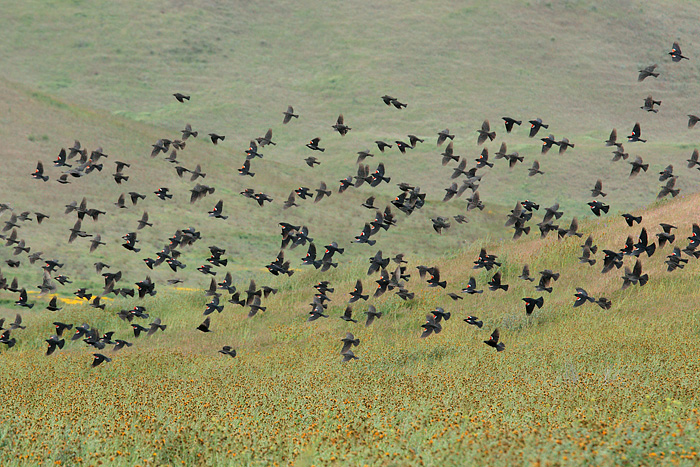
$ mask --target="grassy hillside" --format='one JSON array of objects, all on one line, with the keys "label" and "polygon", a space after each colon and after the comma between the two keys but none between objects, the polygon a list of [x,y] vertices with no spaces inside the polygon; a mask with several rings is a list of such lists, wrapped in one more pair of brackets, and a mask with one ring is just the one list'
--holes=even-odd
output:
[{"label": "grassy hillside", "polygon": [[[212,333],[205,335],[194,329],[201,320],[205,301],[201,294],[162,294],[142,302],[152,317],[161,317],[168,330],[151,337],[134,339],[128,326],[113,314],[128,303],[112,302],[104,312],[75,306],[58,313],[24,313],[27,330],[15,331],[19,343],[3,355],[13,370],[2,375],[2,420],[5,461],[26,465],[51,461],[92,464],[100,460],[115,465],[184,464],[285,464],[462,465],[466,463],[563,465],[580,464],[658,465],[659,459],[671,465],[692,465],[697,462],[698,313],[692,306],[699,263],[692,260],[685,269],[667,273],[663,262],[668,246],[642,262],[650,277],[648,285],[621,290],[621,271],[599,274],[600,260],[594,267],[578,264],[579,238],[486,243],[487,252],[498,256],[508,292],[488,292],[453,303],[444,293],[461,289],[474,274],[481,289],[492,274],[470,269],[479,249],[474,246],[441,263],[446,290],[425,287],[410,262],[415,299],[405,303],[391,294],[370,301],[385,315],[368,328],[362,324],[365,302],[354,305],[359,325],[338,320],[356,278],[366,277],[363,264],[333,272],[327,277],[335,288],[326,319],[305,323],[317,273],[299,272],[294,283],[266,301],[267,311],[249,320],[242,308],[229,306],[212,320]],[[114,362],[89,370],[92,350],[73,342],[51,357],[42,356],[44,341],[56,316],[67,322],[88,324],[134,342],[134,347],[113,354]],[[672,221],[679,227],[676,244],[684,244],[692,222],[700,213],[697,195],[642,211],[643,225],[656,234],[658,223]],[[542,295],[516,276],[527,262],[534,275],[546,267],[562,274],[541,309],[526,317],[521,297]],[[583,230],[593,235],[599,248],[617,249],[631,231],[621,219],[606,223],[585,223]],[[418,339],[425,314],[440,305],[453,314],[439,335]],[[614,306],[605,312],[592,303],[573,309],[574,288],[582,285],[593,297],[610,297]],[[340,340],[348,330],[362,341],[355,351],[360,360],[340,365]],[[498,354],[481,342],[498,326],[507,351]],[[215,353],[223,345],[233,345],[239,352],[234,360]],[[484,329],[471,328],[461,319],[474,314],[484,321]]]},{"label": "grassy hillside", "polygon": [[[346,246],[373,214],[358,205],[372,193],[382,208],[399,193],[393,184],[401,180],[420,186],[428,195],[429,207],[400,222],[401,228],[383,234],[377,247],[429,257],[445,254],[487,234],[504,239],[510,232],[499,227],[503,213],[517,201],[528,197],[548,206],[559,201],[568,217],[591,215],[585,203],[595,179],[603,180],[613,212],[624,212],[652,203],[660,185],[653,174],[674,163],[682,192],[694,191],[697,175],[680,169],[698,140],[686,127],[686,115],[697,107],[688,97],[697,93],[697,61],[671,63],[666,53],[672,41],[682,37],[684,50],[693,51],[696,28],[691,3],[676,4],[670,17],[664,3],[572,2],[563,4],[511,2],[436,5],[420,2],[398,2],[387,5],[279,2],[270,5],[190,3],[20,2],[7,5],[0,25],[6,33],[0,40],[3,146],[0,152],[6,171],[0,197],[20,210],[43,210],[52,215],[50,232],[27,225],[34,251],[51,250],[70,265],[67,273],[89,286],[97,280],[86,272],[95,259],[84,254],[84,243],[63,247],[63,238],[75,218],[62,215],[63,205],[86,196],[89,203],[109,213],[89,230],[107,237],[108,245],[93,255],[102,260],[123,251],[116,243],[142,211],[140,207],[119,213],[112,205],[120,193],[134,190],[148,194],[161,186],[168,186],[177,196],[168,204],[150,197],[143,205],[156,221],[157,232],[143,232],[141,246],[149,255],[161,248],[166,236],[185,226],[201,226],[207,241],[227,249],[243,279],[277,255],[277,221],[308,224],[314,236]],[[488,211],[469,214],[470,225],[455,226],[439,239],[432,230],[429,217],[464,213],[463,201],[440,204],[452,170],[439,164],[441,150],[434,146],[437,131],[447,127],[456,135],[455,153],[471,160],[479,155],[475,131],[487,117],[499,135],[487,146],[493,155],[502,141],[525,156],[525,163],[509,171],[502,160],[485,171],[480,193]],[[393,183],[374,190],[365,187],[325,200],[322,219],[310,204],[283,213],[280,203],[300,183],[314,189],[322,179],[332,188],[340,178],[356,173],[355,153],[366,148],[374,149],[370,167],[384,161]],[[177,178],[171,164],[149,160],[150,147],[159,137],[176,138],[187,121],[203,134],[179,154],[182,165],[191,169],[199,162],[218,192],[193,207],[186,203],[192,183]],[[76,138],[91,150],[99,146],[110,156],[105,171],[60,187],[54,181],[61,171],[47,167],[51,180],[46,186],[27,177],[40,159],[48,166],[61,147],[69,147]],[[525,120],[541,116],[557,138],[568,137],[577,147],[563,156],[539,154],[540,140],[527,138],[523,127],[506,136],[499,118],[508,114]],[[640,121],[649,143],[626,145],[632,157],[640,155],[651,164],[648,174],[628,180],[629,164],[610,162],[610,150],[601,144],[615,126],[623,140],[635,121]],[[271,126],[278,146],[264,149],[265,159],[253,161],[254,179],[237,175],[250,139],[262,135]],[[409,132],[428,139],[404,157],[394,149],[381,155],[372,141],[403,139]],[[316,135],[322,138],[321,165],[312,170],[302,162],[310,153],[303,144]],[[248,186],[272,195],[276,203],[263,209],[237,194]],[[131,163],[130,181],[119,187],[109,177],[115,159]],[[205,214],[219,198],[224,200],[228,221],[210,221]],[[661,77],[636,83],[637,69],[659,62]],[[343,139],[329,127],[342,111],[353,130]],[[648,93],[663,101],[659,114],[648,114],[638,108]],[[123,255],[124,269],[138,278],[145,271],[136,255]],[[402,112],[385,106],[378,97],[388,92],[410,104]],[[291,103],[302,117],[283,127],[280,113]],[[191,266],[207,257],[204,241],[186,258]],[[537,158],[547,175],[529,179],[526,168]],[[202,137],[212,130],[226,135],[228,140],[215,147]],[[17,272],[23,283],[40,279],[22,266]],[[170,96],[177,90],[194,96],[184,105]],[[365,254],[351,248],[345,261]],[[202,284],[189,274],[182,277],[194,286]]]},{"label": "grassy hillside", "polygon": [[[398,0],[390,2],[90,2],[4,1],[0,37],[0,200],[15,210],[48,213],[50,219],[22,223],[16,234],[45,259],[58,259],[73,282],[57,292],[65,300],[80,286],[99,294],[103,284],[92,263],[102,260],[125,274],[119,287],[129,287],[149,274],[157,283],[158,295],[141,300],[108,299],[105,312],[78,303],[53,314],[42,309],[49,296],[36,298],[43,271],[9,248],[0,248],[0,260],[21,260],[18,269],[2,265],[2,275],[28,289],[35,308],[22,313],[27,329],[12,331],[18,345],[0,349],[7,370],[0,377],[0,459],[2,464],[221,465],[399,465],[697,464],[698,315],[693,306],[698,263],[693,259],[684,270],[666,273],[663,259],[670,247],[642,260],[650,282],[620,291],[622,270],[600,275],[601,252],[593,268],[578,264],[580,239],[537,238],[543,208],[558,202],[565,213],[559,222],[566,227],[575,215],[601,249],[619,250],[640,227],[628,228],[618,214],[637,212],[654,240],[661,221],[676,224],[681,247],[698,217],[697,171],[684,165],[697,144],[700,127],[687,129],[687,113],[700,114],[695,96],[700,95],[697,6],[691,1],[441,2]],[[372,292],[377,276],[366,277],[367,259],[380,249],[386,257],[406,253],[415,298],[405,302],[392,293],[370,301],[385,315],[369,328],[339,320],[357,278]],[[211,244],[226,249],[227,267],[218,269],[217,281],[229,270],[240,290],[253,278],[280,291],[262,302],[268,311],[248,320],[247,311],[229,304],[212,318],[212,334],[198,333],[210,278],[194,270],[208,258]],[[481,153],[476,131],[487,118],[498,137],[485,145],[496,167],[479,170],[484,211],[467,211],[464,198],[441,202],[455,163],[442,167],[436,132],[448,127],[454,135],[455,153],[472,162]],[[284,251],[296,274],[291,278],[271,276],[264,267],[280,252],[279,221],[308,226],[318,250],[333,240],[346,249],[337,268],[324,275],[301,264],[306,247]],[[56,319],[78,325],[84,323],[135,342],[99,368],[89,368],[93,350],[74,341],[51,357],[42,355]],[[375,247],[350,243],[375,214],[360,205],[370,195],[381,210],[399,194],[398,182],[414,184],[427,194],[425,206],[408,217],[394,208],[398,225],[377,235]],[[195,183],[176,175],[174,165],[148,155],[158,138],[176,139],[187,122],[201,134],[177,154],[184,168],[200,164],[215,193],[191,205],[188,193]],[[61,185],[52,161],[77,138],[89,151],[104,148],[104,169]],[[445,292],[459,292],[472,274],[483,289],[493,273],[470,269],[481,247],[498,256],[509,292],[488,292],[453,302]],[[201,232],[202,240],[181,250],[186,269],[174,274],[164,265],[151,271],[141,261],[161,249],[176,230],[192,227]],[[534,273],[549,268],[562,274],[542,309],[527,317],[521,298],[542,295],[517,277],[526,262]],[[81,228],[108,243],[89,254],[87,239],[66,243],[76,214],[64,214],[65,204],[83,199],[106,213],[97,223],[86,219]],[[356,153],[366,148],[376,156],[365,161],[373,171],[383,161],[391,183],[336,193],[340,179],[357,173]],[[605,141],[613,127],[623,142],[637,121],[648,143],[625,143],[626,151],[650,164],[648,172],[630,179],[628,162],[614,162]],[[166,332],[138,340],[115,313],[140,303],[168,326]],[[527,198],[542,204],[530,236],[514,242],[504,223],[514,204]],[[328,279],[335,288],[326,319],[305,323],[316,281]],[[316,189],[323,180],[334,192],[331,198],[283,211],[282,202],[299,185]],[[238,175],[250,141],[270,129],[277,145],[261,148],[264,158],[252,160],[253,178]],[[420,324],[437,305],[453,313],[441,334],[420,340]],[[656,202],[659,171],[673,163],[680,197]],[[586,205],[596,179],[602,179],[611,214],[595,219]],[[133,230],[145,210],[155,226],[139,231],[138,254],[121,248],[121,236]],[[430,288],[418,278],[416,265],[439,265],[448,290]],[[409,133],[427,140],[402,156],[395,147],[380,154],[373,141],[406,140]],[[592,304],[572,309],[576,286],[613,301],[609,312]],[[349,330],[361,339],[356,361],[340,365],[340,340]],[[541,138],[551,133],[576,144],[564,154],[540,154]],[[429,219],[459,214],[470,220],[436,235]],[[526,159],[514,168],[493,157],[502,141]],[[0,318],[14,320],[16,293],[1,291]],[[143,192],[148,198],[124,210],[113,205],[121,193]],[[497,326],[508,350],[498,354],[482,343]],[[275,199],[263,208],[238,193],[250,187]],[[691,60],[673,64],[667,53],[676,39]],[[638,69],[657,62],[660,78],[637,82]],[[130,163],[124,185],[113,182],[114,160]],[[551,126],[530,140],[527,121],[537,116]],[[330,128],[341,112],[352,129],[344,138]],[[387,93],[409,104],[403,111],[385,106],[379,97]],[[663,102],[656,114],[639,109],[648,94]],[[506,135],[501,116],[521,118],[524,124]],[[209,218],[207,213],[221,198],[227,220]],[[39,160],[51,180],[45,183],[30,178]],[[283,126],[282,113],[291,104],[301,116]],[[546,175],[529,178],[526,169],[537,159]],[[325,153],[312,153],[304,144],[319,136]],[[162,202],[151,193],[167,186],[175,198]],[[215,351],[232,344],[239,352],[233,361]],[[471,314],[484,320],[480,331],[461,320]],[[205,137],[209,131],[227,135],[216,147]],[[355,316],[362,321],[368,303],[355,304]],[[303,160],[313,154],[322,163],[311,170]],[[177,103],[174,91],[191,95],[191,101]],[[180,291],[165,283],[179,277]],[[0,230],[12,213],[1,214]]]}]

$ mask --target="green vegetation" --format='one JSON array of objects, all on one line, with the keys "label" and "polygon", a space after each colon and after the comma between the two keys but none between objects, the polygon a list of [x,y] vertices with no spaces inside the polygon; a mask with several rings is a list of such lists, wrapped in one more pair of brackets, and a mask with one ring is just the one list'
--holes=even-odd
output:
[{"label": "green vegetation", "polygon": [[[631,233],[617,213],[639,212],[652,237],[661,221],[677,225],[680,245],[698,218],[697,173],[684,168],[700,130],[687,130],[687,114],[700,112],[690,97],[700,93],[696,3],[688,1],[592,1],[357,2],[7,1],[0,16],[0,159],[3,171],[0,198],[18,213],[29,209],[51,215],[42,225],[24,223],[17,234],[46,259],[58,259],[73,282],[58,293],[65,300],[80,286],[96,293],[103,283],[91,265],[101,260],[124,272],[124,288],[149,275],[158,283],[158,295],[142,301],[115,299],[102,312],[78,303],[51,314],[33,292],[14,349],[0,348],[0,465],[286,465],[698,465],[698,362],[697,261],[669,274],[662,263],[668,247],[643,262],[649,285],[621,291],[620,270],[601,276],[599,263],[592,268],[578,263],[579,238],[511,240],[504,216],[517,200],[533,199],[544,207],[560,202],[565,226],[578,215],[583,233],[592,233],[599,248],[619,249]],[[526,159],[510,171],[502,160],[486,171],[479,193],[487,209],[466,213],[463,199],[441,203],[454,164],[441,166],[436,132],[447,127],[455,134],[455,153],[471,161],[479,156],[475,131],[487,117],[499,136],[486,146],[493,155],[503,140]],[[114,354],[114,361],[91,370],[92,349],[74,342],[47,358],[43,353],[55,319],[114,331],[117,339],[134,335],[115,313],[138,302],[169,326],[166,330]],[[212,319],[212,334],[198,333],[209,278],[194,270],[207,259],[210,244],[225,248],[235,285],[243,289],[251,278],[281,290],[264,301],[267,311],[253,318],[230,304]],[[379,248],[389,257],[403,251],[409,260],[413,300],[405,302],[391,293],[371,302],[385,315],[369,328],[338,320],[357,278],[371,291],[375,277],[366,278],[367,258]],[[305,247],[284,252],[298,270],[291,279],[271,277],[263,267],[279,253],[279,221],[307,225],[318,247],[335,240],[346,250],[337,269],[323,275],[299,266]],[[470,269],[481,247],[499,256],[508,290],[453,301],[417,278],[416,264],[439,265],[450,291],[458,291],[473,273],[481,289],[492,274]],[[399,225],[377,235],[376,247],[349,243],[375,214],[359,205],[372,194],[381,209],[397,195],[400,180],[414,184],[427,194],[426,206],[408,217],[394,209]],[[216,193],[190,205],[190,180],[178,178],[172,165],[148,155],[158,138],[176,139],[187,122],[201,133],[177,157],[189,169],[200,163]],[[59,186],[51,161],[75,140],[109,155],[103,170]],[[176,230],[194,226],[203,239],[182,251],[185,271],[148,270],[141,260],[159,251]],[[554,135],[577,144],[572,151],[544,155],[523,126],[507,136],[499,119],[506,114],[524,120],[540,116]],[[638,120],[649,143],[625,145],[628,152],[651,164],[648,173],[629,180],[629,163],[610,163],[611,152],[603,143],[614,126],[622,141]],[[517,278],[523,264],[562,273],[542,308],[527,318],[521,298],[538,292]],[[75,216],[63,214],[65,204],[83,199],[107,213],[99,222],[83,221],[83,229],[108,243],[90,255],[85,239],[66,244]],[[384,161],[392,183],[337,192],[338,180],[356,173],[356,152],[372,148],[371,168]],[[336,289],[326,319],[305,323],[314,282],[327,278]],[[335,191],[329,199],[284,211],[281,202],[300,184],[315,189],[322,179]],[[1,259],[21,259],[19,269],[2,268],[3,275],[36,292],[42,270],[4,247]],[[253,160],[254,179],[238,175],[248,143],[271,127],[277,146],[262,148],[265,158]],[[424,315],[438,305],[454,314],[439,335],[418,339]],[[673,163],[681,197],[655,203],[659,171]],[[596,178],[603,181],[611,214],[593,219],[586,203]],[[373,141],[404,139],[410,132],[427,140],[402,156],[395,148],[379,154]],[[122,250],[120,237],[132,230],[145,209],[155,226],[139,231],[139,254]],[[357,361],[340,364],[340,340],[349,329],[361,340]],[[614,302],[609,312],[592,305],[572,309],[574,288]],[[436,235],[429,218],[462,213],[471,221]],[[302,161],[310,152],[303,145],[313,137],[321,137],[321,165],[311,170]],[[130,190],[149,195],[136,206],[121,211],[111,204]],[[237,193],[248,187],[269,194],[275,202],[262,208]],[[0,318],[14,319],[16,294],[0,293]],[[118,186],[111,178],[115,159],[130,163],[128,182]],[[498,354],[481,342],[498,326],[507,350]],[[672,64],[665,53],[677,38],[691,61]],[[659,62],[660,78],[637,83],[637,69]],[[663,102],[657,115],[638,108],[649,93]],[[378,97],[388,93],[409,104],[404,111],[386,107]],[[340,112],[352,130],[342,138],[330,128]],[[210,219],[206,213],[221,198],[228,220]],[[45,184],[29,177],[41,159],[51,180]],[[282,126],[282,110],[292,104],[301,118]],[[546,176],[529,178],[526,169],[537,158]],[[175,198],[164,203],[150,193],[168,186]],[[486,323],[480,331],[461,321],[477,314]],[[239,350],[235,360],[216,353],[225,344]],[[205,138],[211,130],[227,137],[216,147]],[[164,284],[173,277],[183,278],[182,291]],[[180,105],[173,92],[191,94],[192,100]],[[355,304],[358,320],[367,306]]]}]

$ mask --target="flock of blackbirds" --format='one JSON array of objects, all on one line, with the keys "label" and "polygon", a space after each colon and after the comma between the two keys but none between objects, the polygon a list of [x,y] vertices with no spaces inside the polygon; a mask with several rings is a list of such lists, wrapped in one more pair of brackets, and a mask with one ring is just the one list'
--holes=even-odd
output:
[{"label": "flock of blackbirds", "polygon": [[[226,249],[209,246],[210,258],[196,270],[212,277],[204,295],[211,298],[203,312],[205,320],[195,328],[204,333],[213,332],[211,314],[223,312],[224,300],[247,309],[250,318],[267,311],[262,301],[278,290],[268,286],[258,287],[252,279],[246,289],[237,289],[229,272],[220,283],[215,278],[218,268],[227,267]],[[495,167],[485,147],[473,167],[454,152],[454,135],[446,128],[436,133],[438,148],[449,140],[440,156],[443,167],[455,162],[443,202],[462,197],[466,192],[466,212],[485,209],[478,190],[484,170]],[[307,248],[301,263],[324,272],[338,267],[337,257],[345,252],[335,241],[319,250],[307,226],[281,222],[281,244],[278,256],[265,266],[273,276],[292,276],[295,271],[285,253],[299,246]],[[40,224],[51,216],[38,212],[15,213],[10,204],[0,204],[0,213],[10,212],[9,219],[4,222],[2,238],[15,256],[26,254],[30,264],[43,263],[43,282],[37,286],[41,294],[54,293],[72,281],[59,271],[65,264],[32,250],[18,234],[23,223],[34,220]],[[394,209],[407,216],[424,207],[426,194],[417,186],[401,182],[397,196],[386,207],[375,206],[376,196],[369,196],[361,205],[373,213],[373,220],[367,221],[353,242],[375,245],[375,236],[399,223]],[[657,248],[644,226],[636,237],[630,235],[622,249],[603,249],[602,274],[624,267],[622,289],[635,285],[644,286],[650,278],[642,271],[641,255],[653,256]],[[87,324],[77,325],[56,320],[54,333],[46,339],[48,356],[65,346],[64,332],[74,330],[71,341],[81,340],[95,350],[92,367],[113,360],[101,352],[109,345],[114,352],[134,344],[114,337],[115,331],[103,332]],[[198,133],[187,123],[177,139],[161,138],[152,145],[150,157],[167,156],[163,159],[174,166],[176,175],[196,183],[189,192],[191,204],[215,193],[215,188],[199,182],[207,177],[200,164],[190,170],[179,163],[177,154],[185,149],[188,139],[198,137]],[[411,277],[403,253],[389,259],[379,250],[369,258],[368,276],[378,275],[372,297],[376,298],[391,290],[404,300],[412,300],[415,294],[407,289]],[[108,156],[100,147],[90,152],[76,140],[72,148],[61,149],[52,166],[63,171],[56,179],[61,185],[103,170]],[[104,290],[94,294],[82,288],[73,293],[97,309],[106,309],[101,299],[109,294],[137,299],[157,294],[156,284],[148,275],[132,287],[121,285],[122,272],[106,272],[110,265],[96,261],[94,270],[104,278]],[[179,259],[183,250],[203,238],[199,231],[191,227],[178,230],[165,240],[163,248],[142,260],[149,271],[164,264],[176,273],[187,267]],[[83,224],[86,217],[95,222],[108,213],[89,206],[86,198],[66,204],[65,214],[77,216],[68,233],[68,243],[85,239],[90,254],[105,244],[100,235],[89,234]],[[369,148],[357,152],[356,174],[340,179],[338,193],[365,185],[375,187],[391,181],[382,162],[372,171],[364,161],[375,156]],[[166,331],[167,326],[157,317],[151,318],[143,305],[115,313],[132,328],[134,338]],[[559,222],[563,215],[558,203],[542,210],[543,218],[536,224],[543,238],[552,232],[560,238],[582,235],[575,217],[567,225]],[[437,266],[418,265],[418,275],[429,287],[442,288],[453,301],[462,300],[465,295],[482,294],[472,276],[466,286],[449,291]],[[514,230],[513,239],[530,234],[530,221],[541,206],[529,199],[515,204],[504,224]],[[682,249],[676,246],[666,260],[668,271],[682,269],[690,257],[700,258],[700,226],[694,223],[689,245]],[[326,311],[334,289],[326,279],[315,284],[307,322],[329,317]],[[323,181],[315,188],[301,186],[291,192],[282,208],[290,209],[311,198],[316,204],[334,193]],[[253,165],[266,146],[275,146],[271,127],[263,136],[251,140],[239,175],[254,178]],[[561,274],[550,270],[539,271],[539,278],[531,277],[527,263],[518,279],[535,283],[534,291],[550,293]],[[452,314],[438,306],[426,315],[420,338],[440,333]],[[140,253],[138,232],[154,226],[148,213],[144,212],[135,229],[122,237],[125,251]],[[353,316],[353,303],[371,299],[359,278],[349,295],[348,304],[340,318],[349,323],[359,323]],[[11,349],[17,341],[14,336],[24,328],[20,313],[11,324],[0,319],[0,343]],[[395,146],[403,155],[427,139],[407,134],[408,141],[374,141],[381,153]],[[18,294],[16,305],[31,310],[26,288],[0,274],[0,287]],[[676,178],[671,164],[658,175],[663,184],[657,197],[675,196],[680,192],[675,186]],[[599,199],[607,196],[599,179],[591,190],[594,200],[588,203],[595,216],[606,215],[611,207]],[[607,297],[592,298],[583,287],[577,287],[573,307],[594,303],[606,311],[612,304]],[[540,139],[542,155],[556,145],[560,155],[576,146],[566,138],[557,139],[551,134]],[[581,246],[580,263],[595,266],[598,249],[590,235]],[[148,195],[133,191],[122,193],[114,204],[116,211],[136,205]],[[614,128],[604,145],[614,148],[612,162],[629,158]],[[340,351],[343,363],[358,358],[351,349],[361,342],[347,331]],[[502,265],[496,257],[482,249],[473,267],[489,271]],[[477,131],[477,146],[496,139],[497,132],[486,119]],[[674,225],[661,223],[661,232],[656,233],[659,248],[675,242]],[[511,169],[525,158],[509,151],[504,141],[493,159],[505,159]],[[130,163],[115,160],[114,183],[128,184]],[[486,285],[493,294],[510,289],[500,271],[496,271]],[[249,188],[239,193],[261,206],[274,201],[268,194]],[[522,298],[527,316],[544,306],[544,296]],[[452,226],[450,217],[432,216],[432,226],[438,235]],[[506,349],[497,327],[484,343],[500,352]],[[631,160],[630,178],[647,171],[649,166],[638,156]],[[550,125],[539,118],[530,119],[529,138],[533,138]],[[331,128],[342,137],[352,132],[341,113]],[[370,327],[383,313],[368,303],[364,323]],[[638,81],[660,76],[655,63],[639,71]],[[387,94],[380,99],[395,110],[406,109],[409,105]],[[218,200],[208,213],[211,218],[225,220],[223,200]],[[662,102],[648,95],[640,109],[656,113]],[[31,176],[42,183],[51,180],[40,160]],[[626,141],[644,143],[640,123],[636,123]],[[305,145],[312,153],[324,153],[320,137],[314,137]],[[502,117],[507,134],[522,124],[522,119]],[[669,53],[673,62],[687,60],[676,42]],[[283,125],[300,118],[291,105],[283,113]],[[168,187],[160,187],[152,193],[163,201],[173,198]],[[537,159],[527,171],[531,177],[544,174]],[[224,142],[227,136],[212,132],[207,135],[214,145]],[[697,148],[688,160],[688,167],[700,169]],[[463,320],[468,324],[482,329],[483,321],[472,315]],[[630,228],[642,221],[641,217],[622,214]],[[62,310],[55,295],[46,308],[52,312]],[[225,346],[217,352],[232,357],[237,355],[232,346]],[[312,168],[322,162],[310,154],[304,161]],[[637,258],[632,269],[622,263],[625,255]],[[176,92],[173,96],[184,105],[190,96]],[[469,221],[464,213],[452,217],[460,225]],[[688,128],[692,128],[700,118],[689,114]],[[18,267],[19,260],[7,260],[9,267]],[[182,281],[174,278],[168,282],[173,285]]]}]

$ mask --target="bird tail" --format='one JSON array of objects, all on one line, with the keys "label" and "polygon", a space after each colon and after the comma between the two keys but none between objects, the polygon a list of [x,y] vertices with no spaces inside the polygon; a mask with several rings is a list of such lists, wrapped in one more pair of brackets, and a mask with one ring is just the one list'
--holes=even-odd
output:
[{"label": "bird tail", "polygon": [[643,286],[647,283],[648,279],[648,274],[644,274],[644,275],[639,277],[639,282],[640,286]]}]

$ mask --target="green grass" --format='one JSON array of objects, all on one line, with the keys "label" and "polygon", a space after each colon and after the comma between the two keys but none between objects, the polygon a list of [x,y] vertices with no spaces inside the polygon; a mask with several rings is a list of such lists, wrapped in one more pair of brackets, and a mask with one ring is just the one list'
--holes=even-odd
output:
[{"label": "green grass", "polygon": [[[338,320],[355,279],[364,277],[365,264],[352,265],[326,276],[336,288],[326,320],[304,323],[317,272],[298,272],[281,292],[265,301],[269,310],[250,320],[243,309],[229,306],[212,320],[212,334],[205,336],[196,331],[205,301],[200,292],[164,293],[143,301],[152,317],[160,316],[169,329],[150,338],[131,339],[135,346],[112,355],[114,362],[90,370],[91,350],[73,342],[50,358],[41,355],[54,318],[117,331],[116,337],[128,337],[130,329],[113,314],[132,302],[112,301],[105,312],[74,305],[57,314],[38,312],[23,313],[28,329],[15,332],[19,344],[4,354],[12,370],[2,374],[2,443],[10,447],[3,462],[27,465],[42,463],[93,464],[100,460],[111,465],[265,465],[269,464],[322,465],[462,465],[466,463],[554,465],[585,464],[626,465],[694,465],[697,461],[697,409],[699,316],[693,305],[698,262],[668,274],[662,261],[668,247],[642,262],[651,279],[646,286],[620,290],[619,270],[600,276],[598,264],[591,268],[577,263],[579,238],[489,242],[486,249],[499,257],[509,292],[488,292],[453,303],[442,290],[429,289],[414,273],[409,283],[417,298],[407,303],[390,294],[371,301],[386,314],[370,328]],[[527,318],[520,298],[537,292],[516,277],[525,262],[534,274],[547,267],[561,273],[543,308]],[[678,237],[688,236],[691,220],[700,215],[697,195],[644,211],[644,225],[654,233],[656,223],[680,218]],[[473,274],[481,288],[492,274],[470,269],[481,245],[475,245],[439,263],[449,291],[457,291]],[[585,223],[581,228],[593,234],[600,249],[620,245],[629,231],[621,219],[602,224]],[[453,313],[442,333],[423,340],[418,338],[424,315],[437,305]],[[341,365],[338,340],[349,330],[362,340],[356,351],[361,360]],[[608,312],[592,304],[573,309],[573,292],[580,285],[595,297],[606,296],[614,302]],[[507,349],[499,354],[481,343],[497,326]],[[233,345],[240,353],[233,361],[215,353],[223,345]],[[468,326],[460,320],[471,313],[486,323],[481,331]],[[360,303],[353,308],[360,317],[367,305]]]},{"label": "green grass", "polygon": [[[114,355],[114,362],[90,370],[91,350],[72,342],[52,357],[42,355],[54,319],[116,331],[119,338],[132,332],[115,314],[136,300],[110,300],[105,312],[74,304],[55,314],[41,310],[45,299],[30,295],[37,307],[23,314],[28,329],[13,333],[19,344],[0,355],[6,369],[0,377],[0,460],[1,464],[130,465],[474,465],[697,465],[698,360],[697,261],[672,274],[664,271],[661,252],[643,263],[651,278],[648,286],[621,291],[620,271],[603,276],[577,262],[579,239],[528,238],[514,242],[503,222],[516,201],[530,198],[546,207],[558,201],[565,212],[562,225],[577,215],[601,248],[618,249],[631,233],[617,214],[636,211],[653,236],[660,221],[679,225],[679,242],[698,216],[697,173],[684,168],[700,130],[688,130],[686,114],[699,112],[691,97],[699,93],[696,6],[691,1],[617,2],[570,1],[434,2],[415,0],[377,2],[94,2],[56,1],[5,2],[0,20],[0,158],[3,170],[0,202],[51,215],[42,225],[27,223],[17,232],[35,252],[60,260],[74,283],[58,292],[64,299],[80,286],[98,293],[102,280],[91,267],[99,259],[124,272],[123,287],[152,275],[159,294],[142,302],[169,329]],[[469,224],[454,225],[439,237],[431,228],[430,217],[466,214],[464,200],[441,202],[452,168],[441,166],[435,133],[447,126],[455,135],[455,152],[471,160],[479,156],[475,131],[487,117],[499,136],[486,146],[493,155],[502,141],[525,157],[525,165],[509,170],[501,160],[485,171],[480,193],[486,210],[466,213]],[[209,278],[194,271],[206,259],[210,244],[225,248],[234,282],[241,289],[252,278],[281,290],[265,302],[268,311],[253,319],[230,305],[213,319],[211,336],[197,333]],[[375,278],[366,278],[367,258],[380,249],[388,256],[407,253],[416,300],[405,302],[390,294],[372,302],[386,315],[371,327],[349,326],[338,318],[358,277],[372,290]],[[279,253],[279,221],[307,225],[318,247],[335,240],[347,251],[327,276],[300,266],[305,247],[284,252],[298,271],[291,279],[271,277],[263,267]],[[417,280],[416,264],[438,265],[455,292],[474,274],[481,288],[492,274],[470,269],[482,245],[499,256],[509,293],[488,293],[456,302]],[[284,212],[280,203],[300,184],[314,189],[322,179],[335,190],[339,179],[355,173],[356,152],[373,148],[372,170],[382,160],[392,181],[375,189],[365,186]],[[427,195],[426,207],[408,217],[397,211],[398,226],[378,235],[375,248],[350,243],[374,213],[359,206],[371,194],[382,209],[397,195],[399,180],[418,185]],[[191,206],[188,201],[191,184],[160,158],[150,159],[151,144],[162,137],[177,138],[187,122],[202,133],[178,157],[188,169],[200,163],[216,193]],[[51,160],[76,139],[110,155],[104,170],[59,186]],[[146,269],[141,260],[161,249],[175,230],[195,226],[203,239],[183,251],[184,272]],[[556,138],[567,137],[577,146],[565,154],[540,155],[539,140],[528,139],[525,127],[506,135],[500,117],[543,118]],[[638,120],[649,143],[625,145],[629,153],[650,163],[649,172],[629,180],[628,163],[612,163],[603,142],[614,126],[623,139]],[[535,272],[548,268],[562,273],[543,309],[526,318],[520,298],[535,292],[516,278],[524,262]],[[83,228],[109,243],[90,255],[86,240],[65,243],[76,217],[63,214],[64,204],[82,199],[107,213],[100,222],[84,221]],[[327,319],[305,324],[313,283],[327,277],[336,288]],[[277,145],[253,162],[254,179],[237,175],[249,141],[272,127]],[[441,335],[418,339],[425,314],[437,305],[454,313]],[[656,203],[658,171],[673,163],[682,197]],[[403,139],[410,132],[427,140],[407,154],[376,152],[373,141]],[[32,291],[41,281],[41,270],[20,255],[21,268],[1,271]],[[593,219],[586,203],[595,180],[601,178],[612,213]],[[573,291],[579,285],[614,302],[608,313],[592,305],[573,310]],[[141,253],[122,250],[120,237],[133,229],[145,209],[155,226],[139,232]],[[339,340],[349,329],[362,339],[356,362],[340,365]],[[317,135],[326,149],[314,170],[303,164],[306,142]],[[134,190],[151,195],[136,207],[118,211],[113,205],[119,194]],[[269,194],[276,202],[263,208],[237,194],[248,186]],[[498,355],[481,343],[496,326],[500,328],[508,351]],[[131,163],[129,182],[119,187],[111,179],[114,159]],[[665,52],[676,39],[692,60],[671,64]],[[0,317],[14,318],[16,294],[1,292]],[[637,69],[657,62],[662,76],[637,84]],[[646,114],[638,108],[648,93],[664,101],[658,114]],[[402,112],[385,106],[378,97],[388,92],[410,105]],[[329,128],[341,112],[353,130],[343,138]],[[44,184],[30,178],[38,159],[43,161],[51,180]],[[227,221],[210,219],[206,213],[222,198]],[[530,179],[525,168],[538,158],[546,175]],[[240,355],[232,361],[215,352],[223,345],[235,345]],[[480,332],[460,321],[471,313],[485,320]],[[282,112],[290,104],[302,117],[282,126]],[[164,203],[149,193],[169,186],[175,199]],[[164,283],[177,275],[192,292],[177,291]],[[226,134],[226,141],[215,147],[204,138],[211,131]],[[191,93],[192,101],[177,104],[172,92]],[[16,258],[4,247],[0,259]]]}]

